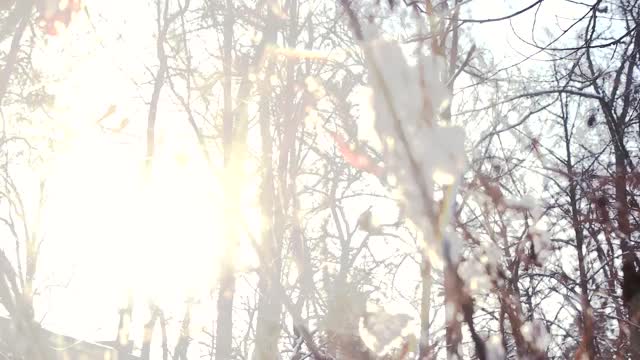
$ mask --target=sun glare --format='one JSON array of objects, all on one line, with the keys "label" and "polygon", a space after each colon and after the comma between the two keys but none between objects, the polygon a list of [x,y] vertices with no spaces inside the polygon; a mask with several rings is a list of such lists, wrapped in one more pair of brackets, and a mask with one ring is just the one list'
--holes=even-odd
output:
[{"label": "sun glare", "polygon": [[[50,167],[49,192],[55,196],[47,201],[47,210],[51,238],[67,240],[69,246],[58,249],[75,248],[73,253],[65,251],[63,261],[79,263],[77,271],[82,273],[80,277],[103,283],[104,291],[123,294],[132,291],[136,297],[144,298],[168,305],[183,302],[185,296],[199,296],[208,293],[214,281],[225,240],[222,225],[223,197],[220,191],[220,180],[202,158],[197,147],[191,148],[174,140],[161,144],[150,175],[145,176],[142,158],[143,151],[140,145],[115,142],[111,137],[89,127],[72,138]],[[259,227],[259,219],[249,225]]]},{"label": "sun glare", "polygon": [[[146,119],[147,106],[140,106],[138,91],[131,89],[129,76],[122,72],[113,56],[80,55],[71,63],[64,64],[42,58],[43,66],[55,69],[65,67],[73,70],[67,78],[47,84],[47,90],[55,95],[54,113],[58,132],[51,160],[45,165],[48,199],[45,205],[47,237],[56,241],[46,248],[55,253],[51,258],[63,264],[51,264],[53,269],[66,266],[78,288],[92,288],[110,295],[103,299],[107,306],[117,306],[130,294],[145,301],[149,300],[166,307],[182,304],[186,297],[203,297],[209,294],[216,279],[219,266],[225,247],[224,222],[230,220],[224,213],[223,170],[207,163],[182,113],[173,109],[170,103],[162,102],[156,126],[156,151],[151,172],[147,174],[144,166]],[[258,262],[251,245],[252,240],[259,241],[261,224],[256,186],[231,179],[231,183],[240,187],[240,219],[231,219],[239,227],[241,243],[234,257],[238,269],[253,269]],[[55,55],[59,44],[52,42],[45,50]],[[244,172],[255,171],[254,166]],[[97,47],[98,53],[106,52]]]}]

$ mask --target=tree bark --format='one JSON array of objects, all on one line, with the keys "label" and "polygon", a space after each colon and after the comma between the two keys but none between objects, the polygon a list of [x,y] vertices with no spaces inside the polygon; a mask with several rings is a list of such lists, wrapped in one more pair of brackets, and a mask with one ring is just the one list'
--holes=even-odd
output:
[{"label": "tree bark", "polygon": [[420,313],[421,327],[419,346],[419,360],[431,359],[430,336],[430,321],[431,299],[431,288],[432,284],[431,271],[431,264],[428,258],[424,254],[422,257],[421,272],[422,288]]},{"label": "tree bark", "polygon": [[221,260],[220,277],[220,282],[217,305],[216,344],[216,359],[221,360],[230,359],[232,351],[233,311],[233,301],[235,293],[235,278],[233,262],[237,245],[237,230],[235,224],[239,217],[238,206],[239,200],[237,186],[241,180],[235,177],[241,173],[234,171],[236,161],[241,162],[241,159],[233,159],[234,151],[233,117],[232,82],[232,58],[234,31],[234,6],[232,0],[227,0],[224,19],[223,40],[223,99],[224,103],[223,116],[224,183],[225,195],[224,204],[225,208],[224,217],[223,241],[225,245],[224,255]]},{"label": "tree bark", "polygon": [[260,276],[258,284],[259,293],[257,322],[256,327],[256,346],[253,359],[278,359],[278,341],[280,330],[281,303],[278,299],[278,293],[274,287],[276,283],[280,281],[281,264],[280,249],[274,230],[275,215],[274,210],[274,202],[275,194],[273,170],[273,144],[271,130],[271,119],[269,114],[268,73],[261,87],[262,92],[260,100],[260,112],[259,116],[262,148],[262,164],[263,174],[261,194],[261,208],[263,220],[262,234],[261,248]]}]

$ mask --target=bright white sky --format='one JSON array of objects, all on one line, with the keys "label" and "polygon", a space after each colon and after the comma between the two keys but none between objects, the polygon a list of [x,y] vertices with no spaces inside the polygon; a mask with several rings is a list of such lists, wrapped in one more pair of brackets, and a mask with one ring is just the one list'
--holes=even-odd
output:
[{"label": "bright white sky", "polygon": [[[143,173],[147,104],[151,89],[134,85],[132,79],[141,82],[150,80],[144,66],[154,67],[156,63],[154,48],[155,10],[146,8],[144,2],[116,1],[86,1],[98,31],[93,31],[83,13],[73,22],[70,31],[58,38],[51,38],[37,61],[52,74],[61,73],[63,78],[48,88],[57,95],[51,121],[60,138],[54,154],[43,170],[47,178],[47,200],[42,218],[45,240],[40,271],[41,281],[48,286],[37,303],[38,316],[45,316],[44,325],[54,330],[87,339],[114,339],[118,307],[125,303],[128,290],[132,290],[137,303],[143,305],[150,297],[166,308],[168,313],[182,311],[186,296],[206,297],[215,277],[217,258],[220,254],[221,195],[216,171],[207,167],[184,116],[164,102],[160,107],[157,131],[158,146],[152,179],[145,183]],[[101,123],[106,128],[117,128],[123,118],[129,118],[129,125],[117,134],[102,128],[96,122],[113,103],[117,111]],[[114,29],[123,34],[122,39],[113,39]],[[97,14],[109,20],[108,26]],[[166,86],[163,93],[170,94],[170,89]],[[65,286],[49,287],[51,283]]]}]

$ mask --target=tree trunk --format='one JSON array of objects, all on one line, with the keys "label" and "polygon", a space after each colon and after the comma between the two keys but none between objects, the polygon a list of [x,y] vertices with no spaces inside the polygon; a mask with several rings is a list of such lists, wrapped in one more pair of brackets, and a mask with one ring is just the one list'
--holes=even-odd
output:
[{"label": "tree trunk", "polygon": [[568,116],[564,102],[563,103],[561,98],[562,112],[562,116],[566,157],[566,170],[569,175],[569,200],[571,211],[571,220],[575,236],[577,256],[578,256],[579,285],[581,293],[581,324],[582,338],[579,352],[588,359],[595,359],[595,348],[593,312],[589,299],[589,294],[587,280],[587,271],[585,267],[585,261],[584,250],[585,242],[584,231],[578,208],[577,181],[575,177],[572,159],[571,144],[571,136],[568,125]]},{"label": "tree trunk", "polygon": [[419,344],[419,359],[422,360],[431,358],[430,340],[430,321],[431,299],[431,288],[432,284],[431,271],[431,264],[428,258],[424,254],[422,257],[421,271],[422,287],[421,306],[420,310],[421,330]]},{"label": "tree trunk", "polygon": [[[615,151],[616,170],[615,179],[615,192],[618,221],[618,228],[622,236],[620,243],[620,247],[623,255],[622,260],[623,266],[623,276],[626,278],[631,275],[628,271],[624,271],[624,269],[633,269],[633,277],[636,281],[638,273],[636,268],[637,258],[634,251],[629,244],[631,233],[631,229],[629,221],[628,197],[626,185],[627,183],[627,167],[624,154],[620,148],[616,146]],[[629,354],[631,359],[640,359],[640,294],[632,294],[632,297],[624,301],[627,307],[629,323],[628,325],[629,347]],[[626,290],[623,285],[623,295]],[[627,281],[625,278],[623,284]]]},{"label": "tree trunk", "polygon": [[[262,147],[262,161],[263,177],[261,193],[261,204],[262,216],[264,220],[261,231],[263,241],[259,244],[261,260],[258,287],[259,291],[258,310],[256,329],[256,346],[253,359],[260,360],[278,359],[278,343],[280,327],[281,304],[278,299],[275,282],[279,282],[281,269],[280,247],[277,241],[274,226],[275,217],[274,210],[274,202],[275,194],[273,170],[273,146],[271,130],[271,119],[269,115],[268,73],[261,86],[260,111],[259,115]],[[281,212],[277,216],[282,217]],[[278,230],[277,234],[281,235]]]},{"label": "tree trunk", "polygon": [[151,311],[151,318],[148,323],[144,327],[143,338],[143,342],[142,346],[140,360],[150,360],[150,355],[152,339],[156,321],[158,317],[158,310],[152,306]]},{"label": "tree trunk", "polygon": [[225,197],[224,202],[225,209],[224,218],[223,241],[225,245],[224,255],[221,260],[220,283],[217,304],[216,344],[216,359],[221,360],[231,359],[232,347],[232,324],[233,302],[235,291],[235,278],[233,262],[237,245],[237,230],[235,224],[238,219],[238,192],[237,185],[241,182],[235,176],[241,173],[234,170],[236,160],[241,164],[241,159],[233,159],[234,151],[234,138],[232,88],[232,56],[234,32],[234,18],[233,1],[227,0],[224,22],[223,69],[224,76],[223,85],[224,108],[223,123],[224,181],[223,185]]}]

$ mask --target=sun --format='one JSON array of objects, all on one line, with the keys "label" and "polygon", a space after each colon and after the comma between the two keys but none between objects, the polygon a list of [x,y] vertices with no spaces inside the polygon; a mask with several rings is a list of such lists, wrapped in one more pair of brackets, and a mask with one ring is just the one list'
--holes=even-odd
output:
[{"label": "sun", "polygon": [[[97,314],[114,314],[132,295],[139,306],[151,301],[168,312],[181,313],[186,300],[211,298],[217,284],[222,257],[234,256],[234,265],[239,272],[251,271],[259,264],[253,247],[255,241],[260,241],[262,222],[259,206],[259,182],[253,181],[257,166],[249,164],[241,175],[246,181],[230,181],[236,186],[241,186],[238,219],[232,219],[239,227],[239,245],[234,254],[226,254],[225,222],[224,169],[221,163],[209,164],[181,109],[172,103],[169,95],[161,101],[156,127],[156,149],[151,170],[145,169],[146,126],[148,89],[131,86],[131,75],[121,71],[119,56],[133,56],[110,45],[103,49],[85,39],[76,39],[71,31],[47,45],[41,58],[42,66],[54,73],[66,72],[68,76],[46,83],[47,90],[55,95],[50,124],[51,131],[56,133],[51,157],[41,171],[41,177],[46,180],[46,194],[41,227],[46,233],[40,270],[43,287],[52,282],[66,285],[40,298],[49,319],[54,319],[56,313],[77,313],[76,325],[102,322],[103,318],[80,319]],[[71,56],[63,56],[58,53],[72,40],[96,49]],[[91,303],[92,311],[80,312],[72,306]],[[222,160],[222,154],[214,153],[218,148],[211,143],[210,158]],[[67,319],[60,318],[59,323],[67,329]],[[79,20],[74,27],[84,26]]]},{"label": "sun", "polygon": [[161,145],[150,173],[145,173],[142,144],[118,142],[113,134],[90,128],[77,133],[55,157],[47,175],[48,198],[46,205],[48,239],[58,245],[48,247],[55,252],[51,256],[65,262],[77,264],[75,280],[100,282],[106,293],[126,294],[132,292],[139,298],[151,299],[159,303],[181,303],[188,296],[198,296],[209,291],[214,284],[224,243],[221,220],[223,199],[220,186],[220,178],[202,158],[198,148],[187,143],[192,138],[184,139],[180,136]]}]

